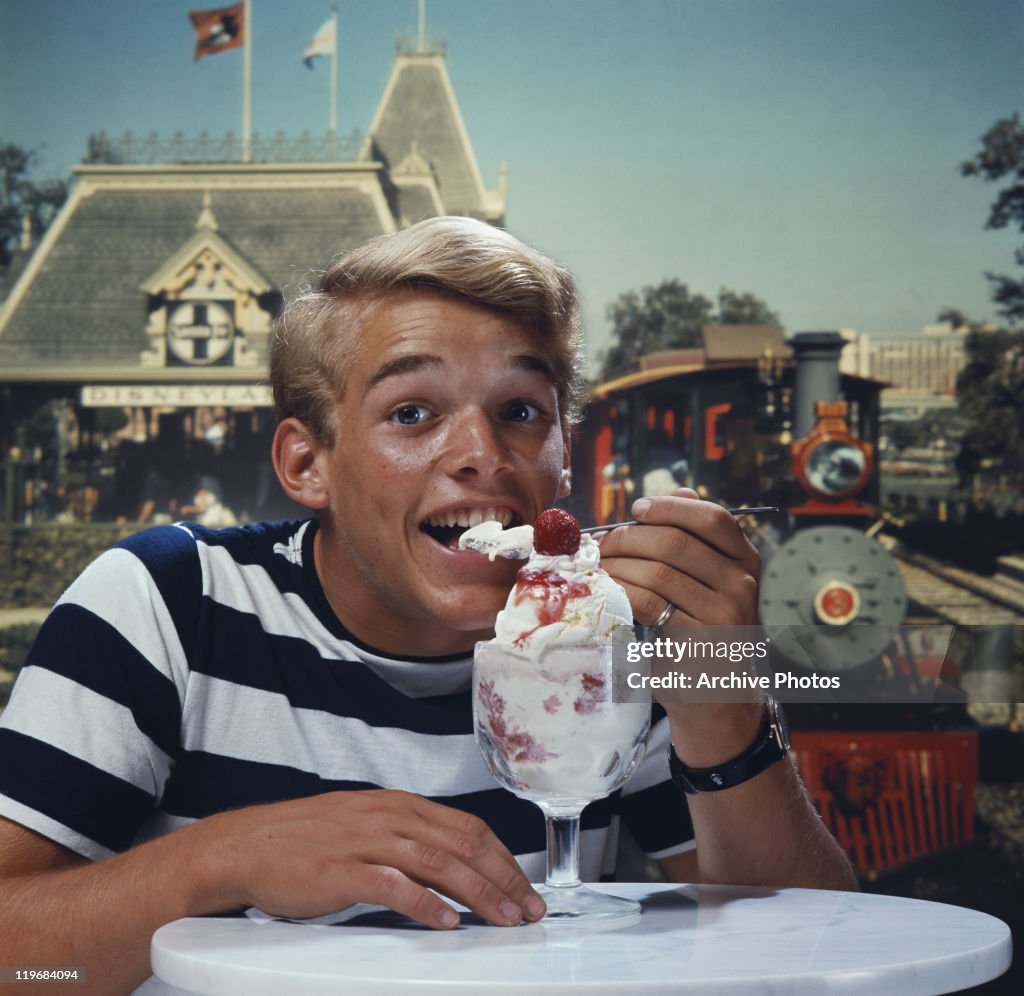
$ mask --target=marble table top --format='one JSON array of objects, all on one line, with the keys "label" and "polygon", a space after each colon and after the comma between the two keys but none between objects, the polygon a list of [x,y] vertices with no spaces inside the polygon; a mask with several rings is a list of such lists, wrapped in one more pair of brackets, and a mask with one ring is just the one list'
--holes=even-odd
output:
[{"label": "marble table top", "polygon": [[1009,927],[989,915],[953,906],[902,898],[815,890],[614,883],[599,888],[640,900],[644,911],[636,920],[598,927],[535,924],[497,929],[467,913],[456,931],[433,931],[386,911],[367,914],[343,924],[317,926],[277,920],[261,923],[242,918],[189,918],[165,925],[152,938],[152,963],[157,977],[172,987],[153,991],[265,996],[404,992],[430,986],[448,993],[554,993],[581,990],[596,994],[673,993],[729,994],[892,993],[915,996],[956,991],[1001,975],[1012,961]]}]

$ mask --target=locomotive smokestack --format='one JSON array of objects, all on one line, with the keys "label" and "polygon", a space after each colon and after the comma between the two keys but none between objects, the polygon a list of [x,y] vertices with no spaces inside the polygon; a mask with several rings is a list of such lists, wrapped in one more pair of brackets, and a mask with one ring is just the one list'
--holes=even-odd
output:
[{"label": "locomotive smokestack", "polygon": [[792,348],[796,365],[792,431],[794,438],[800,438],[809,433],[815,424],[815,404],[820,401],[834,401],[839,399],[840,393],[839,357],[846,340],[838,332],[830,331],[797,333],[785,342]]}]

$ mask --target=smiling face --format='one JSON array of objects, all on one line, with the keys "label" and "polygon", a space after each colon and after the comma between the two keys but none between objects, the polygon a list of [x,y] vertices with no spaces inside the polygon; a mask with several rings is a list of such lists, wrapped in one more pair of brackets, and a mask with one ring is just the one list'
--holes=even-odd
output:
[{"label": "smiling face", "polygon": [[317,445],[294,418],[283,423],[274,446],[279,475],[293,497],[320,511],[321,527],[317,537],[317,568],[329,601],[346,628],[366,643],[388,653],[428,656],[469,651],[476,640],[487,638],[513,584],[518,563],[458,550],[456,541],[466,527],[494,517],[507,526],[530,522],[567,489],[569,451],[560,418],[556,389],[540,338],[511,318],[456,298],[430,292],[408,290],[394,293],[368,310],[335,412],[337,432],[332,446]]}]

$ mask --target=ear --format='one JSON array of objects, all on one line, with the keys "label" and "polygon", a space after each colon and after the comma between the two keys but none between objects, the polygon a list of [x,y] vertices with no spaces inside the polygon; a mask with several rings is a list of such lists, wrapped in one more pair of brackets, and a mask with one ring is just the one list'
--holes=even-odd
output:
[{"label": "ear", "polygon": [[272,446],[272,459],[278,479],[287,496],[292,500],[310,509],[323,509],[329,504],[329,493],[321,472],[318,457],[321,449],[302,422],[294,418],[288,418],[281,422],[276,429]]},{"label": "ear", "polygon": [[571,450],[569,434],[565,433],[564,437],[563,452],[563,462],[557,495],[558,498],[566,498],[571,492]]}]

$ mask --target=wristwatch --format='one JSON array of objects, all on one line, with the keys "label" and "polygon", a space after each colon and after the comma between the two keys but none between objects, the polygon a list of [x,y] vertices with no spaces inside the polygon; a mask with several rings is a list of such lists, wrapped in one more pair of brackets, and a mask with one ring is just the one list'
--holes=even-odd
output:
[{"label": "wristwatch", "polygon": [[669,747],[669,766],[671,775],[676,784],[687,794],[719,791],[733,787],[751,779],[784,757],[790,748],[789,734],[781,706],[771,696],[766,696],[761,722],[754,740],[746,750],[730,760],[716,766],[705,768],[690,768],[679,759],[671,743]]}]

